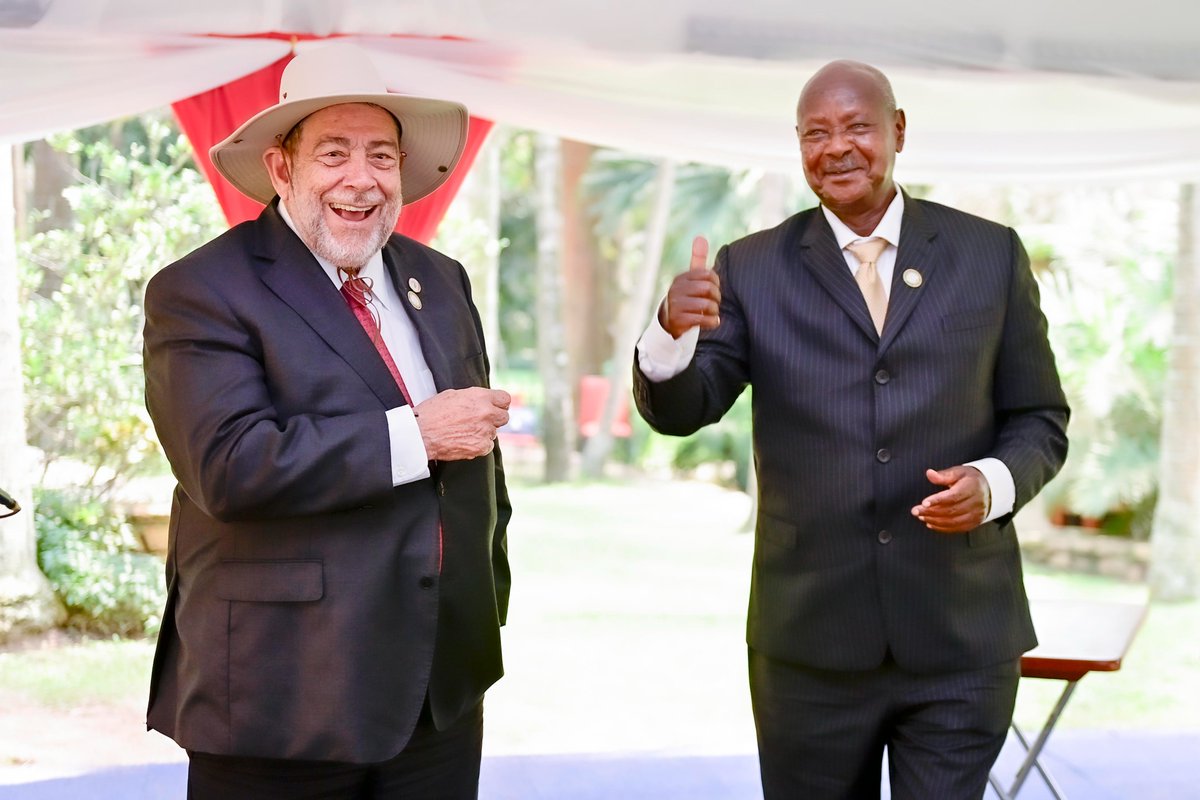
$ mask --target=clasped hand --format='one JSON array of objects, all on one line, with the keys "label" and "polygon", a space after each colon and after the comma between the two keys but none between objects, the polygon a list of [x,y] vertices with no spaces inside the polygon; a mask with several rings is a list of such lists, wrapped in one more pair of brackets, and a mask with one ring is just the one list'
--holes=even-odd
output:
[{"label": "clasped hand", "polygon": [[511,398],[507,392],[479,387],[445,390],[417,405],[415,409],[416,419],[429,459],[433,461],[467,460],[486,455],[492,451],[499,428],[508,423]]},{"label": "clasped hand", "polygon": [[959,465],[943,470],[926,470],[926,477],[932,483],[946,488],[927,497],[911,510],[912,514],[933,531],[945,533],[962,533],[973,529],[981,524],[990,510],[990,488],[982,472],[974,466]]}]

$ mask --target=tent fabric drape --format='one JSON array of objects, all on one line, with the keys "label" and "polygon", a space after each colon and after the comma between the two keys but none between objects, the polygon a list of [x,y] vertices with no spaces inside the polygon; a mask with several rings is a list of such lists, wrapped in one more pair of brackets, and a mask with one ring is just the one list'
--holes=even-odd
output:
[{"label": "tent fabric drape", "polygon": [[289,42],[266,39],[236,39],[190,36],[112,34],[96,36],[54,31],[0,29],[0,124],[0,140],[7,142],[31,141],[55,132],[99,124],[116,118],[162,108],[175,101],[224,84],[259,69],[289,53]]},{"label": "tent fabric drape", "polygon": [[208,156],[209,149],[217,142],[223,139],[244,121],[277,101],[280,78],[284,68],[291,59],[289,55],[255,72],[208,91],[173,103],[172,108],[183,131],[193,146],[196,161],[212,187],[228,222],[232,226],[257,217],[264,206],[242,194],[217,171]]},{"label": "tent fabric drape", "polygon": [[404,204],[396,229],[397,232],[427,244],[434,236],[440,223],[470,170],[485,140],[493,125],[492,121],[472,116],[469,120],[468,134],[464,152],[458,165],[445,183],[432,193],[411,204]]},{"label": "tent fabric drape", "polygon": [[[250,74],[205,92],[173,103],[172,108],[182,128],[196,152],[196,160],[212,186],[227,220],[231,226],[258,216],[264,206],[242,194],[215,169],[207,155],[210,148],[247,119],[276,102],[281,75],[291,56],[289,55]],[[425,243],[429,243],[453,200],[492,126],[491,121],[471,116],[464,153],[454,173],[437,191],[412,204],[405,204],[396,228],[398,232]]]},{"label": "tent fabric drape", "polygon": [[696,0],[668,3],[565,4],[542,0],[477,0],[466,15],[457,3],[397,3],[392,0],[293,0],[269,3],[211,0],[186,7],[140,0],[43,0],[16,4],[0,20],[0,74],[14,77],[0,81],[0,140],[17,142],[159,107],[236,80],[329,36],[351,37],[369,51],[393,91],[455,99],[485,118],[651,157],[798,174],[800,168],[792,122],[798,91],[812,71],[832,57],[864,58],[886,70],[909,119],[909,139],[897,164],[897,177],[906,183],[1055,181],[1151,179],[1200,180],[1200,48],[1194,47],[1200,7],[1194,0],[1146,0],[1135,15],[1097,15],[1090,0],[1030,0],[970,6],[939,0],[916,7],[873,2],[854,9]]}]

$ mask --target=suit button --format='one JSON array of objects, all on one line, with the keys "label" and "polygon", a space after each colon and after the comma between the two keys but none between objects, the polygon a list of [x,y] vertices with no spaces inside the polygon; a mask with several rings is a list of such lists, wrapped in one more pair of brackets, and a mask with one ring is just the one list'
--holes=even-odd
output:
[{"label": "suit button", "polygon": [[892,539],[892,534],[887,530],[880,530],[877,536],[879,543],[887,545]]},{"label": "suit button", "polygon": [[890,379],[890,373],[885,369],[880,369],[875,374],[874,379],[877,384],[882,385],[887,384]]},{"label": "suit button", "polygon": [[888,463],[891,459],[891,452],[886,448],[882,448],[877,451],[876,456],[877,460],[881,463]]},{"label": "suit button", "polygon": [[432,588],[435,582],[434,578],[429,576],[424,576],[419,580],[419,584],[421,588],[426,589]]},{"label": "suit button", "polygon": [[438,481],[438,494],[441,496],[445,496],[446,493],[446,489],[443,481]]}]

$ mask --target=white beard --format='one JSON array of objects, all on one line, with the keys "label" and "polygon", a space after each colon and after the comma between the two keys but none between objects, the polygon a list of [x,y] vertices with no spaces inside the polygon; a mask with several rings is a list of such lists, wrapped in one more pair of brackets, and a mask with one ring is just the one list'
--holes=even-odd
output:
[{"label": "white beard", "polygon": [[306,193],[302,200],[299,193],[293,192],[292,197],[296,207],[288,209],[301,238],[314,253],[337,267],[353,270],[363,267],[386,243],[398,219],[401,204],[399,198],[385,204],[374,202],[364,197],[340,201],[350,205],[380,205],[374,227],[357,235],[336,237],[325,222],[325,202]]}]

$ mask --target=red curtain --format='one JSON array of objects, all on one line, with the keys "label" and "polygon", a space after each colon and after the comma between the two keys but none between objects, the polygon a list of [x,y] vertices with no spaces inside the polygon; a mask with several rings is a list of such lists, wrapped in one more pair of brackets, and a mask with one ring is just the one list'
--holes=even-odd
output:
[{"label": "red curtain", "polygon": [[[172,107],[181,127],[196,152],[196,159],[213,188],[227,220],[231,226],[258,216],[264,206],[243,195],[218,173],[208,157],[208,150],[253,115],[277,102],[280,79],[290,55],[258,71],[214,89],[174,103]],[[397,232],[426,243],[432,238],[473,163],[493,123],[482,118],[470,117],[465,150],[459,164],[446,182],[433,193],[411,204],[405,204],[396,228]]]}]

